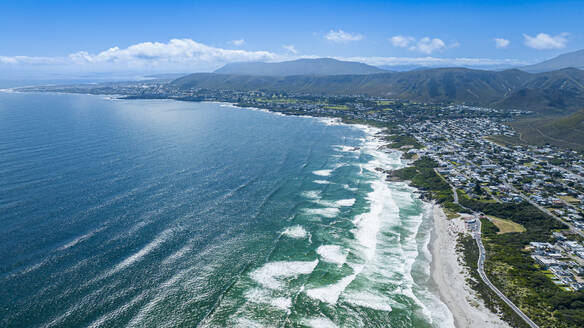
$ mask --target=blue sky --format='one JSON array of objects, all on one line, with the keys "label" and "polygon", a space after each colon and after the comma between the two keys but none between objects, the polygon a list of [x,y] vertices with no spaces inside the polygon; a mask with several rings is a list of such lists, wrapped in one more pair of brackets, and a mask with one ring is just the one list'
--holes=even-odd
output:
[{"label": "blue sky", "polygon": [[71,72],[128,71],[162,72],[167,71],[209,71],[231,61],[259,60],[274,61],[306,57],[329,57],[358,60],[377,65],[485,66],[517,65],[536,62],[559,54],[584,48],[584,1],[513,1],[512,5],[505,1],[320,1],[294,1],[290,2],[254,1],[37,1],[20,0],[0,2],[0,72],[63,71]]}]

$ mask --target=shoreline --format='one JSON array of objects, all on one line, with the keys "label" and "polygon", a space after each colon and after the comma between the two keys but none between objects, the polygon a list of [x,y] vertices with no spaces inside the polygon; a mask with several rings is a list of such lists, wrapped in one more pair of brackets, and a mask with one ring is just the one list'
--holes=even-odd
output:
[{"label": "shoreline", "polygon": [[[427,247],[431,255],[429,281],[429,290],[445,304],[452,315],[454,320],[454,326],[458,328],[467,327],[511,327],[502,320],[499,315],[487,309],[466,282],[469,275],[465,268],[459,263],[459,255],[456,251],[457,239],[457,231],[464,228],[464,222],[459,218],[451,220],[447,219],[440,205],[423,201],[432,207],[430,220],[432,226]],[[263,108],[238,106],[234,103],[218,101],[203,101],[237,109],[244,109],[263,112],[277,115],[316,119],[327,125],[342,125],[361,130],[368,137],[385,145],[390,145],[385,141],[375,135],[387,129],[372,124],[344,122],[340,117],[301,115],[291,115]],[[116,95],[104,95],[86,94],[92,96],[106,96],[108,100],[140,100],[134,99],[115,98]],[[403,150],[388,147],[387,150],[377,149],[382,152],[400,152],[404,154]],[[177,99],[169,98],[165,99],[143,99],[146,100],[161,100],[186,101]],[[417,192],[421,191],[411,185],[409,181],[402,181]],[[402,159],[404,166],[409,166],[411,161]],[[390,182],[385,178],[381,178],[386,183]],[[65,92],[62,94],[78,94]]]},{"label": "shoreline", "polygon": [[477,296],[475,292],[469,287],[466,281],[469,275],[465,268],[459,263],[459,255],[456,250],[458,233],[465,231],[464,221],[460,218],[448,219],[439,205],[432,203],[432,229],[430,242],[428,248],[432,255],[431,266],[431,282],[435,291],[451,312],[454,318],[456,328],[471,327],[491,327],[510,328],[508,324],[501,319],[499,315],[490,311]]}]

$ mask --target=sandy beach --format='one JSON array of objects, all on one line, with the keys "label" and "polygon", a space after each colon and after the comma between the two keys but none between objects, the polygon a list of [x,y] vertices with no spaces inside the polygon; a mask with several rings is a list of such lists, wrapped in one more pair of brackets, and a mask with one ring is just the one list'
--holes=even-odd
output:
[{"label": "sandy beach", "polygon": [[487,309],[466,282],[468,275],[465,268],[459,262],[459,256],[456,252],[456,238],[458,233],[466,231],[463,219],[448,219],[440,206],[433,205],[433,229],[430,250],[432,254],[432,278],[442,301],[448,306],[453,315],[456,327],[460,328],[473,327],[511,327],[496,315]]}]

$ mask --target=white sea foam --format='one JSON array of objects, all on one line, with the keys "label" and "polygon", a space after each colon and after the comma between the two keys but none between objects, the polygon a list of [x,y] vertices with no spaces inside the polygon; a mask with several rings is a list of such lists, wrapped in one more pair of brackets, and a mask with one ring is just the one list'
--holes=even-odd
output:
[{"label": "white sea foam", "polygon": [[356,199],[352,198],[354,199],[344,199],[335,201],[336,206],[347,207],[353,206],[356,200]]},{"label": "white sea foam", "polygon": [[350,191],[357,191],[358,189],[359,188],[353,187],[351,187],[347,184],[343,184],[343,188]]},{"label": "white sea foam", "polygon": [[93,236],[97,233],[105,229],[105,227],[101,226],[103,227],[98,228],[78,237],[66,244],[57,249],[60,251],[65,250],[76,245],[81,242],[85,241]]},{"label": "white sea foam", "polygon": [[320,216],[328,218],[333,218],[337,216],[340,212],[339,208],[333,207],[329,207],[327,208],[314,208],[306,209],[304,210],[306,214],[311,215]]},{"label": "white sea foam", "polygon": [[325,169],[321,170],[317,170],[312,172],[314,175],[323,176],[330,176],[333,170],[331,169]]},{"label": "white sea foam", "polygon": [[321,118],[318,118],[319,121],[329,126],[343,125],[341,124],[343,124],[341,119],[340,118],[336,118],[325,117]]},{"label": "white sea foam", "polygon": [[118,264],[113,268],[105,274],[103,278],[108,277],[126,268],[140,260],[145,256],[157,248],[163,243],[170,237],[172,233],[172,229],[167,229],[159,234],[156,238],[146,245],[141,249]]},{"label": "white sea foam", "polygon": [[376,310],[389,312],[392,311],[392,307],[388,304],[392,302],[389,298],[379,295],[368,292],[358,292],[356,293],[348,293],[343,296],[343,300],[355,305],[366,307]]},{"label": "white sea foam", "polygon": [[330,304],[336,304],[341,294],[345,289],[354,279],[358,273],[354,273],[344,277],[337,282],[337,283],[318,288],[306,290],[306,294],[310,297]]},{"label": "white sea foam", "polygon": [[337,328],[337,325],[333,324],[335,323],[329,319],[325,317],[319,317],[315,318],[312,318],[304,319],[302,323],[307,326],[315,328]]},{"label": "white sea foam", "polygon": [[301,239],[306,238],[307,234],[306,230],[301,226],[299,225],[298,225],[286,228],[282,234],[283,235],[292,238],[297,239]]},{"label": "white sea foam", "polygon": [[266,328],[266,325],[250,319],[243,317],[238,317],[236,324],[235,322],[235,327],[240,328]]},{"label": "white sea foam", "polygon": [[277,296],[276,297],[272,296],[270,292],[266,290],[255,288],[246,291],[244,297],[249,301],[253,303],[260,304],[265,304],[270,305],[276,308],[287,311],[291,307],[292,301],[290,298]]},{"label": "white sea foam", "polygon": [[340,152],[344,152],[355,153],[359,151],[359,148],[357,147],[348,146],[344,145],[336,145],[332,147],[336,148],[334,149]]},{"label": "white sea foam", "polygon": [[274,289],[279,289],[283,288],[283,279],[296,277],[302,275],[310,274],[319,262],[317,259],[313,261],[283,261],[269,262],[250,273],[250,277],[255,281],[267,288]]},{"label": "white sea foam", "polygon": [[312,190],[310,191],[305,191],[301,193],[302,196],[309,199],[313,200],[320,199],[321,191],[316,190]]},{"label": "white sea foam", "polygon": [[167,265],[181,258],[193,249],[193,245],[189,242],[180,249],[172,254],[162,261],[162,265]]},{"label": "white sea foam", "polygon": [[345,263],[348,253],[348,249],[342,247],[338,245],[322,245],[318,247],[316,253],[320,256],[321,260],[327,262],[335,264],[341,266]]},{"label": "white sea foam", "polygon": [[102,316],[87,326],[89,328],[93,328],[102,327],[105,323],[118,317],[136,305],[140,302],[147,296],[147,292],[145,291],[135,297],[129,302],[119,307],[113,311]]}]

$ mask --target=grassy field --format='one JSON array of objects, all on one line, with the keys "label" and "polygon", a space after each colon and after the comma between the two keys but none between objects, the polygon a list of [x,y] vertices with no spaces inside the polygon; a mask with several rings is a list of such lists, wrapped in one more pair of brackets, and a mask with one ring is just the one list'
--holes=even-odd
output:
[{"label": "grassy field", "polygon": [[521,145],[525,145],[528,144],[524,142],[517,137],[512,137],[501,135],[491,135],[493,136],[488,136],[484,138],[489,141],[490,141],[502,146],[508,147]]},{"label": "grassy field", "polygon": [[566,201],[566,202],[573,203],[579,203],[579,200],[576,198],[572,196],[559,196],[559,198],[560,198]]},{"label": "grassy field", "polygon": [[558,146],[579,150],[584,150],[584,110],[571,115],[553,119],[549,118],[529,119],[517,121],[511,124],[514,129],[519,132],[521,136],[521,140],[529,143],[542,145],[547,143]]},{"label": "grassy field", "polygon": [[328,105],[325,107],[329,109],[340,110],[349,110],[349,107],[346,105]]},{"label": "grassy field", "polygon": [[517,223],[513,222],[509,220],[502,219],[494,216],[488,216],[489,220],[500,230],[497,234],[501,234],[517,232],[525,232],[526,230],[523,226]]}]

